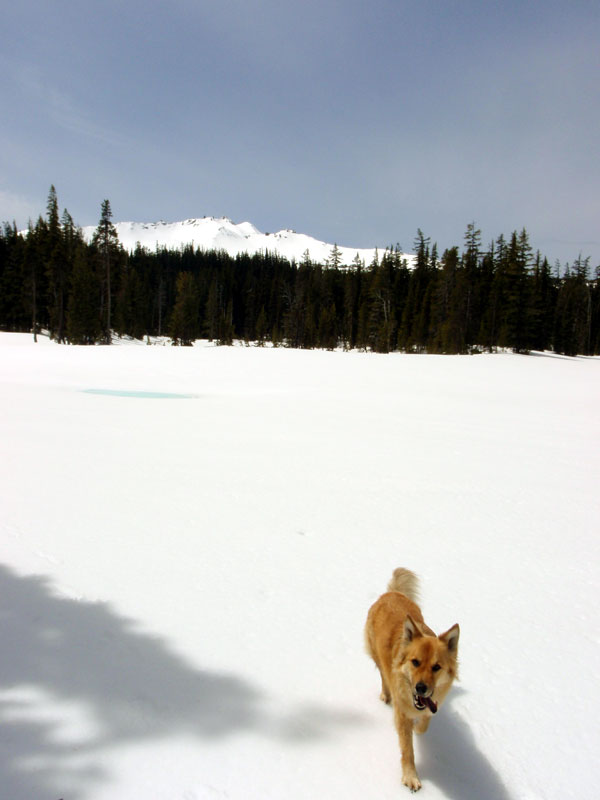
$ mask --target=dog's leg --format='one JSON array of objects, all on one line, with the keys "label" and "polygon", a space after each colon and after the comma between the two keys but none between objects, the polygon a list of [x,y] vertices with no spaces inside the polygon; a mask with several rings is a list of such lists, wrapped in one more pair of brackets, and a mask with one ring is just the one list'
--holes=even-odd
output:
[{"label": "dog's leg", "polygon": [[414,761],[413,736],[413,721],[407,718],[395,707],[395,722],[399,738],[399,742],[401,751],[402,781],[411,791],[416,792],[421,788],[421,783],[417,774]]},{"label": "dog's leg", "polygon": [[391,695],[383,673],[380,668],[381,681],[382,687],[380,697],[381,700],[387,704],[390,704],[391,700]]},{"label": "dog's leg", "polygon": [[391,700],[391,694],[387,683],[384,674],[384,672],[378,660],[372,650],[369,651],[377,667],[380,674],[381,680],[381,690],[380,699],[387,704],[390,704]]},{"label": "dog's leg", "polygon": [[431,718],[432,717],[423,715],[419,719],[415,724],[414,728],[416,733],[420,735],[424,734],[427,731]]}]

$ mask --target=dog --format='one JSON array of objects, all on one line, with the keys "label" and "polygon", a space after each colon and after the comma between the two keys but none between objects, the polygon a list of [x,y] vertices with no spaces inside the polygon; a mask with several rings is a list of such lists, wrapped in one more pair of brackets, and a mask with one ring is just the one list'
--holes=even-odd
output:
[{"label": "dog", "polygon": [[460,631],[457,623],[439,637],[425,624],[420,608],[416,603],[418,582],[415,574],[405,568],[396,568],[388,585],[388,590],[371,607],[368,613],[365,629],[366,648],[379,670],[381,677],[381,700],[388,704],[392,704],[401,753],[402,781],[412,792],[418,791],[422,786],[415,767],[413,743],[413,729],[418,734],[425,734],[432,716],[438,711],[458,672],[457,652]]}]

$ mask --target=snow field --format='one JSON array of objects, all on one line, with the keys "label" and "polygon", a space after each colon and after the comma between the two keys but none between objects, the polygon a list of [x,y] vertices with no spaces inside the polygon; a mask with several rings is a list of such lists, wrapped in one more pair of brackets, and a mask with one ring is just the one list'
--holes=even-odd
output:
[{"label": "snow field", "polygon": [[[399,755],[391,713],[380,701],[377,671],[363,652],[362,629],[368,607],[385,588],[394,566],[408,566],[420,575],[424,619],[439,632],[459,621],[461,678],[424,738],[417,741],[417,766],[429,799],[586,798],[600,776],[595,758],[600,732],[592,710],[598,702],[599,639],[594,624],[598,599],[599,441],[600,360],[543,355],[411,356],[234,347],[65,347],[0,333],[1,553],[0,633],[6,644],[0,666],[0,777],[14,799],[49,796],[89,800],[153,798],[391,798],[408,794],[400,782]],[[192,394],[190,399],[139,398],[85,394],[86,389]]]}]

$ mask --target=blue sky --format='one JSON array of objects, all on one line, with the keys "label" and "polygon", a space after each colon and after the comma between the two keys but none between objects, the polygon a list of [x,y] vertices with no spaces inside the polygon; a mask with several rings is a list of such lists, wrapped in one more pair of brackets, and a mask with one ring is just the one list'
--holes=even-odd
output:
[{"label": "blue sky", "polygon": [[262,232],[290,228],[342,245],[369,247],[399,243],[410,251],[418,227],[442,248],[460,243],[470,221],[482,230],[483,243],[526,226],[533,244],[552,260],[571,261],[580,253],[600,265],[600,6],[596,0],[517,2],[398,0],[172,0],[88,2],[84,0],[1,0],[0,87],[3,110],[0,128],[0,219],[16,220],[20,226],[44,211],[50,183],[56,186],[61,209],[67,206],[78,225],[97,224],[102,200],[109,197],[115,220],[170,221],[207,215],[252,221]]}]

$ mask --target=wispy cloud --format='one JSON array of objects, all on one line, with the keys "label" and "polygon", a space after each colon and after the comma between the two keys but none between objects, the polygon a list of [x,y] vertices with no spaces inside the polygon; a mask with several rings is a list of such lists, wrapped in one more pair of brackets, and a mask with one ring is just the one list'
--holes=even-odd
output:
[{"label": "wispy cloud", "polygon": [[16,221],[19,228],[24,227],[29,219],[36,219],[39,213],[39,209],[37,205],[25,197],[4,189],[0,189],[0,221],[6,221],[10,223]]},{"label": "wispy cloud", "polygon": [[86,138],[90,138],[115,147],[124,147],[129,143],[126,137],[95,119],[91,111],[83,107],[76,101],[62,88],[47,81],[38,70],[28,67],[19,71],[18,80],[23,90],[34,100],[38,107],[44,110],[53,123],[78,136]]}]

